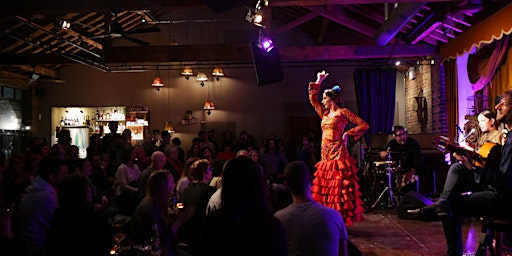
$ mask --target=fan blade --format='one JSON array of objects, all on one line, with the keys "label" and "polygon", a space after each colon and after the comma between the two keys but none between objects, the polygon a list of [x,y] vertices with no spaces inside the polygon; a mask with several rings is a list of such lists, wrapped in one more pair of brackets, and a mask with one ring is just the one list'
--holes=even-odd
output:
[{"label": "fan blade", "polygon": [[39,82],[48,83],[50,83],[63,84],[68,82],[66,80],[56,79],[40,79]]},{"label": "fan blade", "polygon": [[126,31],[122,34],[133,34],[144,33],[161,32],[161,30],[157,27],[148,27],[146,28],[136,29],[132,29],[128,31]]},{"label": "fan blade", "polygon": [[123,34],[122,37],[123,38],[124,38],[132,42],[142,46],[149,46],[150,44],[151,43],[135,38],[128,35]]},{"label": "fan blade", "polygon": [[104,38],[108,38],[112,36],[109,34],[101,34],[103,35],[99,35],[88,37],[86,38],[91,39],[95,39]]}]

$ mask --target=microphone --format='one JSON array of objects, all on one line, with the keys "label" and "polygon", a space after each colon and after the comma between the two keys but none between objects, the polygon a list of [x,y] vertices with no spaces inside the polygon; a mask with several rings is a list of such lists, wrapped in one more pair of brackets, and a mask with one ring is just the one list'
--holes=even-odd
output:
[{"label": "microphone", "polygon": [[473,134],[477,131],[476,130],[474,127],[473,129],[471,129],[469,133],[466,134],[460,142],[463,142]]}]

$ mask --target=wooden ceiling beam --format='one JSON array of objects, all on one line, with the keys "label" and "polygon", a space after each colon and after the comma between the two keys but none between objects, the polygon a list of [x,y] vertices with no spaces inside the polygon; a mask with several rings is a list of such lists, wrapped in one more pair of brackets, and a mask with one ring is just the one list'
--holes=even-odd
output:
[{"label": "wooden ceiling beam", "polygon": [[[98,1],[72,1],[50,0],[45,1],[35,0],[21,0],[17,1],[8,1],[2,4],[2,8],[0,8],[0,15],[4,16],[11,15],[49,14],[60,14],[72,12],[103,12],[115,9],[121,9],[125,11],[150,10],[165,9],[169,10],[182,8],[195,7],[208,7],[203,0],[120,0]],[[398,0],[271,0],[269,6],[314,6],[337,5],[394,3]],[[399,3],[416,2],[452,2],[445,0],[400,0]],[[252,1],[241,1],[249,3]]]},{"label": "wooden ceiling beam", "polygon": [[340,14],[336,11],[329,11],[322,7],[307,7],[308,9],[321,15],[331,20],[360,33],[367,36],[372,37],[376,34],[376,29],[365,24],[364,24]]},{"label": "wooden ceiling beam", "polygon": [[274,29],[272,29],[272,33],[273,35],[277,35],[281,34],[298,26],[310,20],[315,18],[320,15],[321,14],[319,14],[315,12],[311,12],[307,14],[302,16],[301,17],[290,22],[278,28]]},{"label": "wooden ceiling beam", "polygon": [[[110,64],[117,63],[156,63],[185,62],[206,62],[210,61],[219,62],[252,62],[251,48],[247,45],[179,45],[177,46],[157,46],[139,47],[135,46],[117,47],[112,47],[106,54],[106,62]],[[327,60],[389,58],[423,56],[430,56],[438,54],[435,47],[424,44],[412,45],[401,45],[371,46],[315,46],[293,47],[284,47],[279,49],[282,62],[318,61]],[[72,61],[54,54],[4,54],[0,56],[0,65],[19,65],[36,63],[41,64],[75,64]]]},{"label": "wooden ceiling beam", "polygon": [[393,0],[273,0],[269,2],[270,6],[308,6],[331,5],[339,5],[362,4],[375,4],[394,3],[398,2],[402,3],[413,2],[449,2],[446,0],[399,0],[401,1]]}]

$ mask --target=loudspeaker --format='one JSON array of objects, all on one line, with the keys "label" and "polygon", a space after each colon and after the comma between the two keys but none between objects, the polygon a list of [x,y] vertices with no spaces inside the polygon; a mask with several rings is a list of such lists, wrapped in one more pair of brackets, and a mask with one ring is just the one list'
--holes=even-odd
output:
[{"label": "loudspeaker", "polygon": [[254,65],[256,73],[257,83],[259,86],[264,85],[272,83],[279,82],[283,80],[283,72],[282,72],[280,56],[277,48],[275,47],[269,52],[264,51],[266,50],[261,49],[257,46],[257,42],[251,42],[251,49],[253,60]]},{"label": "loudspeaker", "polygon": [[406,194],[397,207],[397,212],[400,219],[423,220],[425,220],[421,214],[413,214],[407,213],[407,210],[420,208],[434,204],[431,200],[424,196],[414,191],[411,191]]}]

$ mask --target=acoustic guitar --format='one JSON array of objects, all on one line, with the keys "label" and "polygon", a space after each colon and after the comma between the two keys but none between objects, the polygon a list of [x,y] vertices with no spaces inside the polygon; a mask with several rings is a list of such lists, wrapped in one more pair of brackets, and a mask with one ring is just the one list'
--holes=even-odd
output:
[{"label": "acoustic guitar", "polygon": [[491,153],[499,148],[498,144],[488,141],[483,144],[477,153],[475,150],[469,150],[465,148],[450,143],[450,141],[447,137],[443,136],[437,136],[433,138],[433,144],[435,148],[445,153],[450,152],[456,153],[460,155],[466,155],[470,157],[474,160],[476,165],[481,167],[485,167],[488,159]]}]

